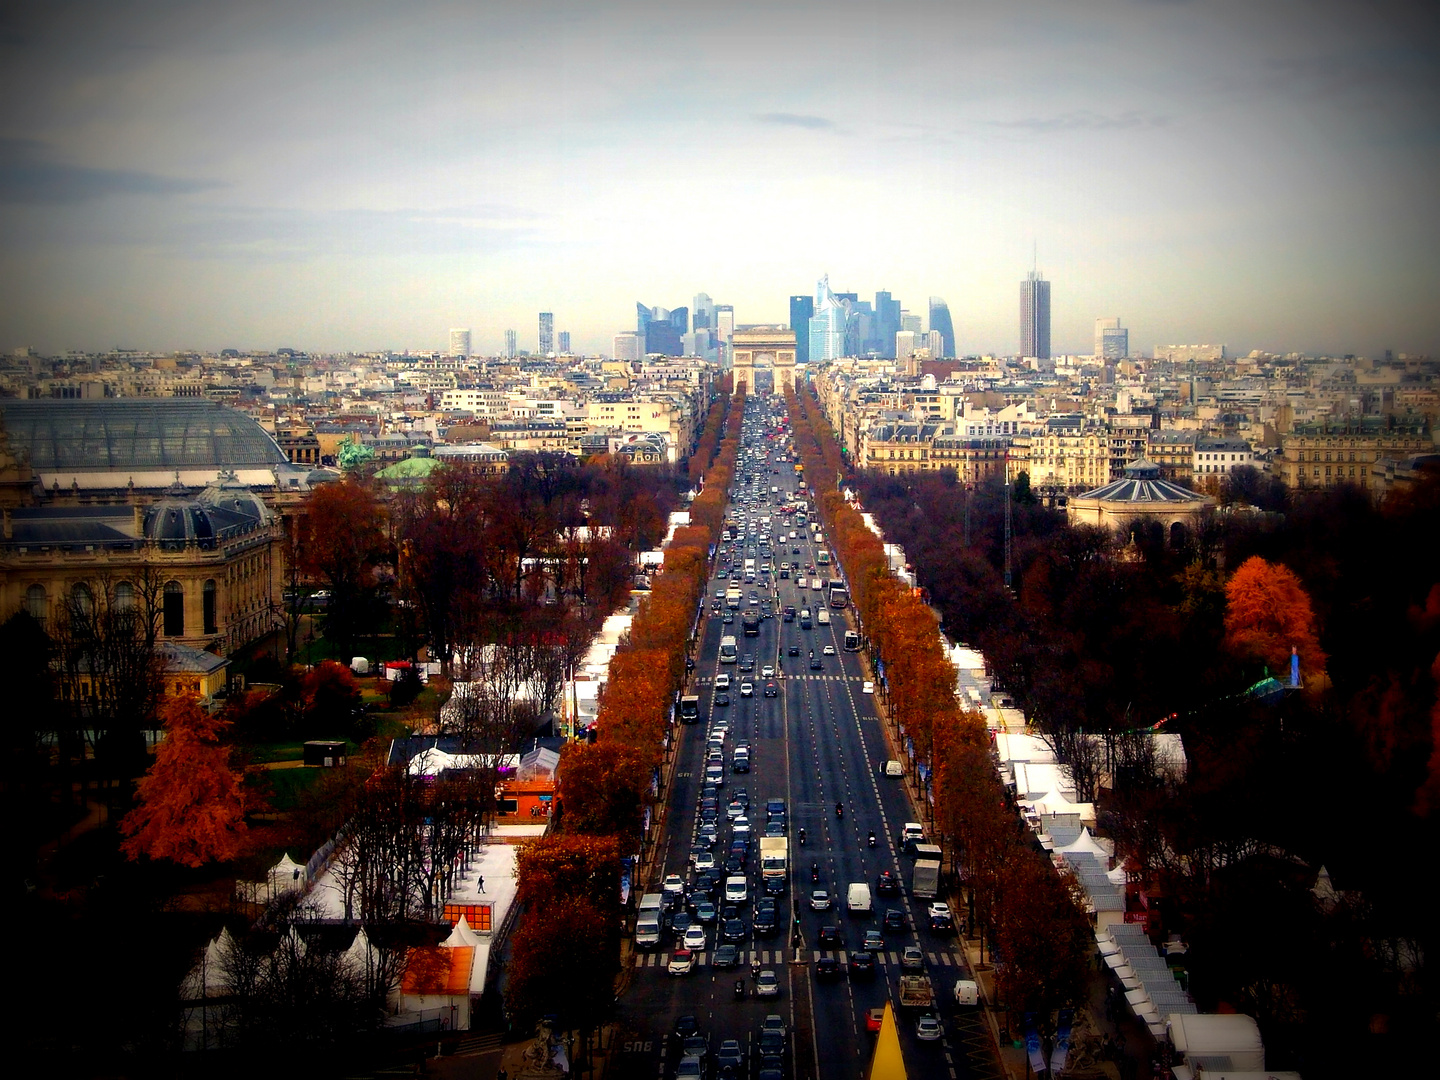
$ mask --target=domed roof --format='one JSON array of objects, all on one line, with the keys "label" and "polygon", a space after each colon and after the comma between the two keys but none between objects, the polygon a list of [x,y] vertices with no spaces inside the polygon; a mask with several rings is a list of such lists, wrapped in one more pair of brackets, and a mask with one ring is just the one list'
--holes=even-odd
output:
[{"label": "domed roof", "polygon": [[1125,477],[1075,497],[1075,500],[1094,500],[1107,503],[1178,505],[1193,505],[1210,501],[1204,496],[1161,478],[1161,470],[1154,462],[1142,457],[1129,463],[1125,468]]},{"label": "domed roof", "polygon": [[233,471],[226,471],[197,497],[196,502],[209,509],[226,511],[226,513],[244,515],[256,519],[259,524],[270,522],[271,513],[260,498],[246,485],[240,482]]},{"label": "domed roof", "polygon": [[204,545],[213,544],[216,531],[207,507],[195,499],[168,493],[166,498],[148,507],[145,514],[144,531],[146,538],[164,543],[185,544],[192,541]]}]

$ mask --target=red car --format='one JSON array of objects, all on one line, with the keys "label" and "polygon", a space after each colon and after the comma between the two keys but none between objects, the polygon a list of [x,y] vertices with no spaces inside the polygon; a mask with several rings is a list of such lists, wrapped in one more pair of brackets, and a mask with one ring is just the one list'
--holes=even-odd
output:
[{"label": "red car", "polygon": [[883,1007],[869,1009],[867,1013],[866,1020],[867,1031],[871,1033],[879,1033],[882,1026],[884,1011]]}]

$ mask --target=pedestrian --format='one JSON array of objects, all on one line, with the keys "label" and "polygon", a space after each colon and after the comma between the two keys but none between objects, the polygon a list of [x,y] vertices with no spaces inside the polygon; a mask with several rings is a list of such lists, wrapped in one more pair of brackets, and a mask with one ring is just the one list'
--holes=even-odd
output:
[{"label": "pedestrian", "polygon": [[477,875],[477,880],[479,892],[484,893],[485,890],[484,885],[484,879],[483,875]]}]

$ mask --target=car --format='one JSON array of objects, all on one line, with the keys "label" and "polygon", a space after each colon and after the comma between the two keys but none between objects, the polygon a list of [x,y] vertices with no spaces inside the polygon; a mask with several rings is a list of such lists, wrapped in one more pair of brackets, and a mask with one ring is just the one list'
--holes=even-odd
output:
[{"label": "car", "polygon": [[953,926],[952,915],[948,903],[941,901],[930,903],[928,911],[932,931],[941,931],[950,930]]},{"label": "car", "polygon": [[747,654],[742,656],[738,666],[741,672],[753,672],[755,664],[754,656]]},{"label": "car", "polygon": [[742,815],[732,820],[732,835],[738,837],[743,836],[748,838],[751,828],[751,824],[747,816]]},{"label": "car", "polygon": [[904,948],[901,955],[901,965],[903,970],[917,971],[924,969],[924,952],[917,946],[911,945]]},{"label": "car", "polygon": [[722,623],[728,625],[733,624],[735,620],[733,611],[727,609],[722,616]]},{"label": "car", "polygon": [[778,686],[773,680],[765,682],[763,694],[767,698],[774,698],[778,697]]},{"label": "car", "polygon": [[943,1029],[939,1017],[932,1013],[927,1012],[920,1015],[916,1022],[916,1038],[925,1041],[936,1041],[943,1037]]},{"label": "car", "polygon": [[775,669],[773,665],[763,665],[761,673],[761,677],[765,679],[773,679],[775,676]]},{"label": "car", "polygon": [[812,911],[822,911],[829,910],[831,906],[831,899],[827,889],[819,888],[811,891],[809,902]]},{"label": "car", "polygon": [[721,717],[715,719],[711,726],[711,736],[717,733],[723,735],[728,733],[730,729],[730,723],[727,718]]},{"label": "car", "polygon": [[764,836],[768,838],[777,837],[782,837],[786,835],[786,826],[783,820],[767,822],[765,829]]},{"label": "car", "polygon": [[756,982],[756,995],[762,997],[777,997],[780,992],[779,982],[775,971],[770,969],[764,969],[759,972]]},{"label": "car", "polygon": [[738,818],[745,816],[746,808],[742,802],[732,796],[731,800],[727,807],[727,818],[732,821]]},{"label": "car", "polygon": [[787,649],[787,655],[791,657],[798,657],[800,654],[800,649],[798,645],[791,644]]},{"label": "car", "polygon": [[698,1033],[698,1019],[692,1014],[684,1014],[677,1018],[675,1032],[676,1039],[682,1042],[685,1038]]},{"label": "car", "polygon": [[662,892],[666,901],[672,903],[678,901],[684,892],[684,879],[678,874],[669,874],[663,879]]},{"label": "car", "polygon": [[702,924],[709,924],[715,922],[717,915],[716,910],[712,902],[707,899],[699,899],[695,905],[695,919]]},{"label": "car", "polygon": [[753,686],[750,682],[745,682],[740,685],[740,696],[746,698],[753,697]]},{"label": "car", "polygon": [[834,656],[835,652],[834,645],[828,644],[823,646],[822,653],[825,656]]},{"label": "car", "polygon": [[777,798],[773,798],[766,801],[766,808],[767,818],[771,819],[785,816],[786,812],[786,804],[784,799]]},{"label": "car", "polygon": [[782,876],[774,876],[764,878],[762,887],[766,896],[777,897],[784,894],[786,887],[786,878]]},{"label": "car", "polygon": [[812,653],[809,660],[809,668],[812,670],[823,670],[823,664],[820,658]]},{"label": "car", "polygon": [[815,976],[818,981],[831,981],[842,978],[844,971],[836,957],[820,957],[815,963]]},{"label": "car", "polygon": [[852,978],[870,978],[874,976],[876,971],[876,963],[874,954],[865,949],[852,951],[849,956],[849,973]]},{"label": "car", "polygon": [[667,972],[671,975],[683,975],[691,973],[694,967],[694,953],[688,949],[681,948],[676,950],[671,954],[667,967]]},{"label": "car", "polygon": [[720,690],[715,692],[713,699],[713,704],[717,707],[727,707],[730,703],[730,698],[727,691]]},{"label": "car", "polygon": [[682,1043],[682,1056],[694,1056],[704,1060],[708,1054],[708,1040],[702,1035],[698,1033],[686,1037]]},{"label": "car", "polygon": [[817,941],[818,947],[840,949],[843,944],[842,938],[836,926],[822,926]]},{"label": "car", "polygon": [[876,930],[867,930],[864,935],[862,948],[873,953],[884,951],[885,945],[880,931]]},{"label": "car", "polygon": [[702,823],[701,827],[697,830],[697,838],[698,842],[708,847],[713,845],[716,841],[718,834],[717,826],[713,823]]},{"label": "car", "polygon": [[704,1074],[704,1068],[702,1059],[696,1055],[683,1055],[674,1073],[675,1080],[703,1080]]},{"label": "car", "polygon": [[891,930],[904,930],[906,926],[905,915],[900,909],[887,909],[883,919],[883,928],[888,931]]},{"label": "car", "polygon": [[717,947],[712,956],[711,963],[713,967],[722,968],[732,968],[739,965],[739,953],[736,945],[727,943]]},{"label": "car", "polygon": [[864,680],[862,683],[862,694],[867,695],[873,695],[874,691],[874,683],[870,680]]},{"label": "car", "polygon": [[741,753],[737,752],[732,759],[732,771],[738,774],[745,774],[749,772],[750,768],[750,761],[748,753]]},{"label": "car", "polygon": [[899,895],[901,888],[898,876],[893,871],[885,870],[878,875],[875,893],[880,896],[892,896]]},{"label": "car", "polygon": [[697,922],[684,930],[683,939],[684,948],[692,950],[705,950],[707,939],[705,927]]},{"label": "car", "polygon": [[721,940],[726,943],[738,943],[744,940],[746,934],[745,923],[738,918],[731,918],[724,921],[721,931]]},{"label": "car", "polygon": [[788,1028],[782,1016],[778,1014],[767,1014],[761,1025],[761,1033],[774,1032],[784,1039],[788,1037]]},{"label": "car", "polygon": [[783,1031],[772,1028],[768,1029],[762,1027],[757,1040],[757,1048],[762,1058],[773,1058],[778,1061],[784,1053],[785,1049],[786,1035]]},{"label": "car", "polygon": [[867,1031],[873,1034],[878,1033],[883,1025],[884,1009],[883,1007],[869,1009],[866,1016],[866,1025]]},{"label": "car", "polygon": [[738,1077],[744,1067],[745,1057],[743,1048],[739,1040],[731,1038],[722,1041],[715,1056],[715,1061],[717,1069],[731,1068]]}]

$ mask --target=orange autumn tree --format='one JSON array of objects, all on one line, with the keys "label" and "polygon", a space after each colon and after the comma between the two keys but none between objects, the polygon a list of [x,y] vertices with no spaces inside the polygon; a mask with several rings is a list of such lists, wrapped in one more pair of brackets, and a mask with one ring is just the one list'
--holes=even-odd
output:
[{"label": "orange autumn tree", "polygon": [[205,711],[193,697],[173,701],[165,710],[165,739],[157,751],[155,760],[137,787],[137,804],[123,820],[120,829],[126,836],[121,849],[131,859],[166,859],[192,868],[238,856],[246,829],[240,773],[230,767],[228,749],[219,742],[230,722]]},{"label": "orange autumn tree", "polygon": [[1284,565],[1270,563],[1258,556],[1253,556],[1241,565],[1226,585],[1225,646],[1241,660],[1266,663],[1276,676],[1283,679],[1288,672],[1292,647],[1298,651],[1302,670],[1312,675],[1322,673],[1328,659],[1320,647],[1318,630],[1309,595],[1294,572]]}]

